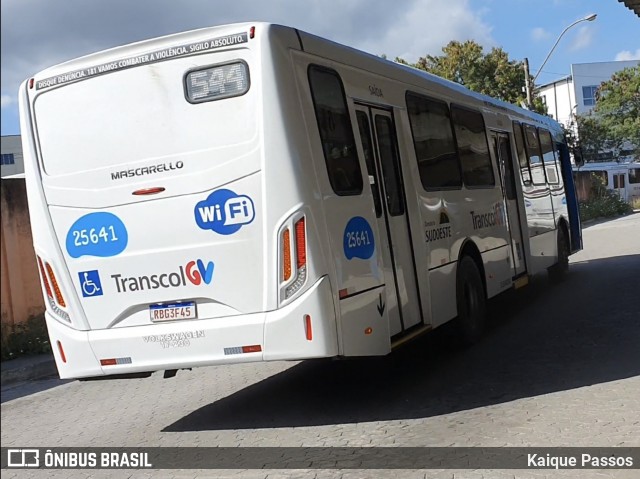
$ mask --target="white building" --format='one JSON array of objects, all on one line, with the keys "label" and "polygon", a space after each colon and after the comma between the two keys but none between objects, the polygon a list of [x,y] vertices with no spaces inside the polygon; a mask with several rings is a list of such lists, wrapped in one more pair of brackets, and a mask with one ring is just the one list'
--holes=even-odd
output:
[{"label": "white building", "polygon": [[634,67],[640,64],[640,60],[620,61],[571,64],[571,75],[537,87],[536,91],[546,104],[548,114],[566,126],[570,123],[573,114],[583,115],[589,112],[595,104],[595,92],[603,81],[610,80],[613,74],[626,68]]},{"label": "white building", "polygon": [[19,135],[12,135],[10,136],[4,136],[0,137],[1,162],[0,169],[0,176],[3,178],[19,174],[24,174],[24,164],[22,151],[21,136]]}]

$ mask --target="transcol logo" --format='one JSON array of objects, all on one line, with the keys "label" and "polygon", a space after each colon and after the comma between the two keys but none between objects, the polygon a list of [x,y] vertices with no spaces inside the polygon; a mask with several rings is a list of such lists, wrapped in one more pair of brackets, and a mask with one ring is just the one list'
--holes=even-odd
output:
[{"label": "transcol logo", "polygon": [[211,283],[214,271],[214,263],[209,260],[206,264],[200,259],[188,262],[185,266],[179,266],[178,270],[172,272],[140,276],[126,277],[120,274],[114,274],[110,276],[114,280],[118,294],[122,293],[149,290],[162,289],[186,286],[190,284],[198,286],[203,284],[207,285]]},{"label": "transcol logo", "polygon": [[228,235],[235,233],[244,225],[251,223],[255,217],[255,210],[253,202],[250,197],[243,195],[238,195],[233,191],[226,189],[221,189],[212,193],[203,201],[197,203],[194,211],[197,224],[202,229],[209,229],[214,231],[219,234]]}]

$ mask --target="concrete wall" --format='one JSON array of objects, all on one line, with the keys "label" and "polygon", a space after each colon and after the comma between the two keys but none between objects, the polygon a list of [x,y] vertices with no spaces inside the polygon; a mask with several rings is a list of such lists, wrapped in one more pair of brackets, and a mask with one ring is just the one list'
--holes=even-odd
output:
[{"label": "concrete wall", "polygon": [[13,324],[21,322],[44,312],[44,304],[35,255],[33,248],[25,185],[24,179],[1,179],[1,201],[0,199],[1,219],[0,255],[1,270],[0,287],[1,319],[2,323]]}]

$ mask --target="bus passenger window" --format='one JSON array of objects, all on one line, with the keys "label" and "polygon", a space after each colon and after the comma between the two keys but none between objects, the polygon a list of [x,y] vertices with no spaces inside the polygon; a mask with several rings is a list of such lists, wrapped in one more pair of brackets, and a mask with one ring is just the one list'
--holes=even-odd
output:
[{"label": "bus passenger window", "polygon": [[494,186],[495,182],[493,169],[489,152],[484,121],[481,113],[456,106],[452,106],[451,110],[456,136],[456,140],[462,166],[463,176],[465,186],[472,187]]},{"label": "bus passenger window", "polygon": [[526,147],[528,155],[530,167],[533,183],[539,185],[546,184],[546,176],[544,170],[544,165],[542,159],[542,155],[536,128],[530,125],[525,125],[524,128],[526,143]]},{"label": "bus passenger window", "polygon": [[559,179],[556,164],[556,158],[554,150],[553,143],[550,132],[548,130],[540,128],[539,133],[542,156],[548,182],[552,184],[559,184]]},{"label": "bus passenger window", "polygon": [[363,188],[363,180],[355,145],[355,141],[342,83],[340,77],[335,71],[313,65],[309,67],[308,74],[312,97],[330,183],[334,192],[340,196],[361,195]]},{"label": "bus passenger window", "polygon": [[519,164],[521,172],[523,184],[527,185],[531,183],[531,174],[529,165],[529,161],[525,150],[524,145],[522,133],[522,127],[520,123],[515,121],[511,124],[513,125],[515,144],[518,157]]},{"label": "bus passenger window", "polygon": [[378,179],[376,170],[373,150],[373,146],[368,115],[362,111],[357,111],[356,113],[360,135],[369,177],[374,178],[370,183],[376,215],[377,217],[381,217],[382,213]]},{"label": "bus passenger window", "polygon": [[460,188],[462,184],[462,177],[452,129],[448,105],[444,102],[430,99],[409,92],[405,95],[421,183],[426,190]]}]

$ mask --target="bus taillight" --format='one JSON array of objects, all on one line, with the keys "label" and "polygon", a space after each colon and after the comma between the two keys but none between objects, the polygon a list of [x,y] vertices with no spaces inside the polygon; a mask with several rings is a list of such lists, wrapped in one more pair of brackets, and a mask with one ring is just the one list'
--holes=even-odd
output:
[{"label": "bus taillight", "polygon": [[66,307],[66,304],[54,273],[52,268],[49,263],[44,262],[49,278],[51,281],[55,295],[56,302],[62,307]]},{"label": "bus taillight", "polygon": [[45,289],[48,298],[53,299],[53,295],[52,292],[41,258],[37,256],[38,263],[41,275],[41,279]]},{"label": "bus taillight", "polygon": [[305,224],[305,218],[303,217],[295,223],[296,242],[296,246],[297,268],[299,269],[306,265],[306,247]]},{"label": "bus taillight", "polygon": [[[305,217],[298,213],[288,220],[280,235],[281,239],[281,258],[280,262],[281,268],[281,299],[287,300],[296,294],[306,282],[307,272],[307,267],[306,222]],[[292,231],[295,236],[292,242]]]},{"label": "bus taillight", "polygon": [[290,231],[287,227],[284,231],[282,235],[283,267],[283,280],[288,281],[291,277],[291,254],[290,235]]}]

